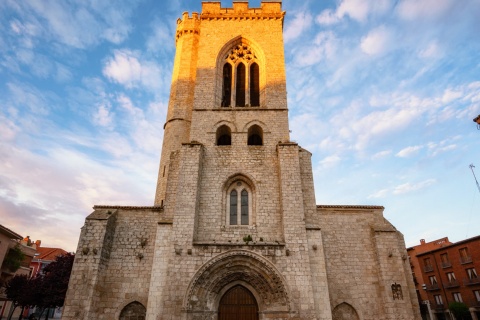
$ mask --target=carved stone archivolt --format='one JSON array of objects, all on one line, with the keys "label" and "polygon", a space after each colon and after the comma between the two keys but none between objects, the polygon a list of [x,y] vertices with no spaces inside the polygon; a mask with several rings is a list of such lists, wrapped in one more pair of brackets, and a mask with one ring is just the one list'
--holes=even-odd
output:
[{"label": "carved stone archivolt", "polygon": [[234,250],[220,255],[212,259],[201,267],[192,280],[189,286],[184,303],[184,308],[187,312],[204,311],[213,311],[217,309],[219,301],[224,292],[234,284],[243,284],[249,288],[256,298],[261,312],[267,310],[286,311],[290,310],[290,301],[288,292],[285,281],[281,275],[271,263],[264,258],[252,252],[244,250]]}]

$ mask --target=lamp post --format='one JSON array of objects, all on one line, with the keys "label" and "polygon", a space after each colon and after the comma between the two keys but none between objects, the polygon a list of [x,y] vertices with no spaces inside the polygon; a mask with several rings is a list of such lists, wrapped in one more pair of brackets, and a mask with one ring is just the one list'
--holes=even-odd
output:
[{"label": "lamp post", "polygon": [[480,130],[480,115],[477,116],[477,117],[473,119],[474,123],[475,121],[477,125],[477,129]]}]

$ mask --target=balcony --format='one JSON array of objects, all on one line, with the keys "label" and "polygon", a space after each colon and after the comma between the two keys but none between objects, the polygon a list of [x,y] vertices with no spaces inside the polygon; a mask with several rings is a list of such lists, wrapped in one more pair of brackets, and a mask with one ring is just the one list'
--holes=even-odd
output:
[{"label": "balcony", "polygon": [[480,278],[476,277],[478,278],[473,278],[469,279],[471,278],[464,279],[464,285],[475,285],[480,284]]},{"label": "balcony", "polygon": [[452,265],[450,261],[444,261],[446,262],[441,262],[441,265],[443,269],[451,267]]},{"label": "balcony", "polygon": [[471,263],[472,261],[472,257],[470,256],[463,256],[465,257],[460,257],[460,263],[463,264]]},{"label": "balcony", "polygon": [[433,271],[433,266],[429,265],[425,265],[424,268],[424,272],[427,273]]},{"label": "balcony", "polygon": [[459,287],[460,285],[457,280],[454,280],[447,282],[443,284],[444,288],[452,288]]},{"label": "balcony", "polygon": [[439,290],[439,285],[437,284],[427,284],[426,286],[426,290],[431,291],[435,290]]},{"label": "balcony", "polygon": [[433,309],[437,311],[443,311],[445,309],[445,305],[444,304],[440,304],[436,303],[433,305]]}]

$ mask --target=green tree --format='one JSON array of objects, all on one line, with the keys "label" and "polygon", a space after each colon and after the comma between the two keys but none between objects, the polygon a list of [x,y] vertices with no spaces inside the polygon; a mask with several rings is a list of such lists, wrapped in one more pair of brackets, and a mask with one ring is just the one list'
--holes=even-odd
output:
[{"label": "green tree", "polygon": [[8,320],[10,320],[15,310],[18,306],[22,306],[22,311],[19,320],[21,320],[24,308],[29,305],[29,301],[26,300],[26,296],[25,294],[28,290],[29,280],[26,275],[17,275],[8,281],[7,283],[5,292],[8,300],[12,302],[14,307],[8,316]]},{"label": "green tree", "polygon": [[14,247],[9,249],[9,250],[3,261],[2,268],[6,268],[7,269],[11,272],[16,272],[20,267],[23,260],[25,256],[21,249],[19,245],[18,244]]},{"label": "green tree", "polygon": [[37,296],[35,305],[43,310],[47,311],[44,319],[48,320],[48,310],[51,308],[55,308],[63,306],[67,290],[74,259],[74,254],[68,253],[66,255],[58,256],[55,261],[51,263],[44,268],[44,274],[34,279],[36,282],[35,287],[39,289],[33,290],[36,292],[42,292],[41,296]]},{"label": "green tree", "polygon": [[464,303],[458,302],[451,302],[448,307],[457,320],[470,320],[472,319],[468,308]]}]

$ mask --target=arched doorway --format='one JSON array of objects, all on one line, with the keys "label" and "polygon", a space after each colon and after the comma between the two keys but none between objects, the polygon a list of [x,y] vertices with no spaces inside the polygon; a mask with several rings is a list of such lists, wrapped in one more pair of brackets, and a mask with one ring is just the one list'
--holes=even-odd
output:
[{"label": "arched doorway", "polygon": [[146,308],[140,303],[136,301],[134,301],[123,308],[120,315],[119,320],[145,320],[146,316]]},{"label": "arched doorway", "polygon": [[220,301],[219,308],[219,313],[218,320],[258,320],[258,306],[256,301],[252,293],[244,287],[239,285],[232,288],[226,292]]}]

